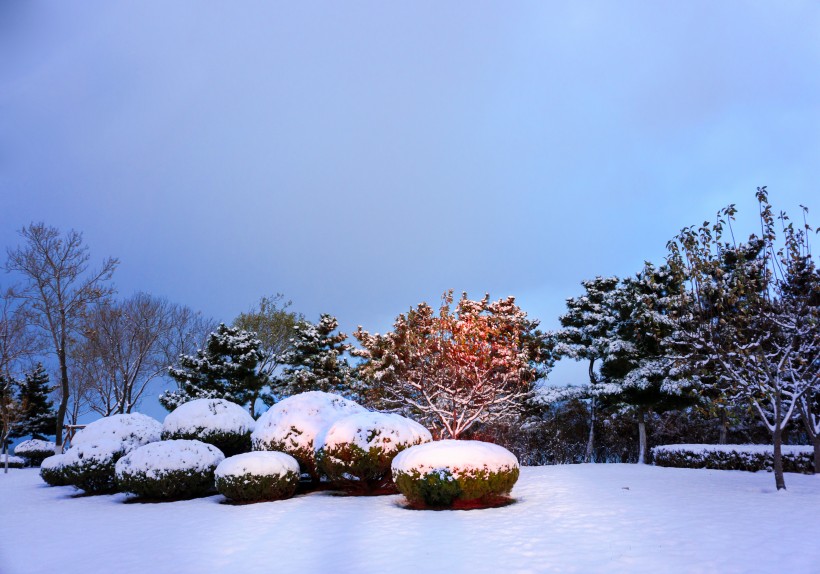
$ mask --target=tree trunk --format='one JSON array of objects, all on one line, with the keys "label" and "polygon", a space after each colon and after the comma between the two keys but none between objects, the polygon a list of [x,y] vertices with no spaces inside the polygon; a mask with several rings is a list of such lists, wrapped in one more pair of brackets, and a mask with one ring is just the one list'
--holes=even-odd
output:
[{"label": "tree trunk", "polygon": [[814,474],[820,474],[820,436],[816,434],[813,441],[814,447]]},{"label": "tree trunk", "polygon": [[782,446],[781,407],[780,393],[777,391],[775,399],[775,422],[773,434],[773,459],[773,468],[775,476],[776,487],[778,491],[786,489],[783,470],[781,444]]},{"label": "tree trunk", "polygon": [[646,435],[645,414],[643,410],[640,410],[638,417],[639,443],[639,451],[638,464],[646,464],[646,458],[647,440]]},{"label": "tree trunk", "polygon": [[593,397],[590,404],[591,414],[590,427],[585,456],[585,461],[589,463],[595,463],[594,450],[594,430],[596,419],[596,399]]},{"label": "tree trunk", "polygon": [[728,418],[727,414],[726,409],[722,408],[720,410],[720,419],[719,440],[718,444],[722,445],[727,444],[728,426]]},{"label": "tree trunk", "polygon": [[69,386],[65,345],[64,340],[62,346],[58,351],[58,355],[60,370],[60,381],[62,394],[59,405],[56,420],[55,445],[55,453],[60,455],[63,451],[63,429],[69,396]]}]

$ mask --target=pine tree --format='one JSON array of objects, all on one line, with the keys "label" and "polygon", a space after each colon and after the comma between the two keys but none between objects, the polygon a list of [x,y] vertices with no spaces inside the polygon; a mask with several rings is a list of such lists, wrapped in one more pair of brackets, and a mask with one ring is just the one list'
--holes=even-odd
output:
[{"label": "pine tree", "polygon": [[31,436],[36,439],[43,439],[54,432],[56,415],[53,404],[49,397],[51,390],[49,383],[49,376],[42,364],[38,363],[33,371],[27,373],[20,389],[20,400],[23,411],[23,419],[10,436],[14,437]]},{"label": "pine tree", "polygon": [[205,348],[197,351],[195,356],[187,355],[179,355],[179,366],[169,368],[169,374],[178,384],[178,390],[165,392],[159,398],[161,404],[169,411],[186,402],[198,398],[215,398],[224,399],[242,405],[250,404],[249,409],[253,416],[254,406],[253,401],[268,381],[265,375],[257,373],[257,366],[262,358],[261,343],[252,333],[220,324],[216,331],[211,333],[208,337]]},{"label": "pine tree", "polygon": [[295,334],[291,341],[291,348],[282,355],[280,361],[284,368],[274,385],[275,392],[283,397],[303,392],[316,390],[341,394],[355,400],[359,398],[359,385],[352,368],[343,355],[351,349],[351,345],[345,343],[347,335],[340,332],[334,334],[338,327],[338,319],[328,314],[322,314],[318,323],[314,324],[306,320],[299,321],[294,329]]}]

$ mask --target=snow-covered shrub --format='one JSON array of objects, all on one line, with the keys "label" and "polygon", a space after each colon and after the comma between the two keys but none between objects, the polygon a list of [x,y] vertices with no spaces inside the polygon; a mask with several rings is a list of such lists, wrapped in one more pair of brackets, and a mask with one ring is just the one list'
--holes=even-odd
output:
[{"label": "snow-covered shrub", "polygon": [[72,439],[72,446],[64,455],[61,472],[64,473],[69,483],[89,493],[108,493],[117,491],[115,472],[115,464],[122,456],[143,445],[160,440],[161,424],[153,418],[137,413],[115,415],[99,419],[89,424]]},{"label": "snow-covered shrub", "polygon": [[38,439],[31,439],[19,443],[14,449],[14,454],[25,459],[29,466],[39,466],[43,460],[55,454],[56,445],[52,442]]},{"label": "snow-covered shrub", "polygon": [[222,452],[212,445],[196,440],[170,440],[147,444],[134,450],[119,460],[116,465],[116,477],[121,490],[133,493],[145,498],[162,499],[192,498],[212,492],[214,488],[214,470],[225,458]]},{"label": "snow-covered shrub", "polygon": [[40,476],[49,486],[66,486],[71,484],[63,468],[65,458],[65,454],[57,454],[49,457],[43,460],[40,466]]},{"label": "snow-covered shrub", "polygon": [[474,508],[493,505],[506,498],[519,477],[519,464],[515,456],[505,448],[489,443],[477,441],[444,440],[411,447],[403,451],[393,460],[392,467],[393,477],[398,489],[408,500],[411,505],[419,507],[435,507]]},{"label": "snow-covered shrub", "polygon": [[286,453],[259,451],[232,456],[221,462],[215,472],[216,487],[219,493],[232,500],[243,502],[279,500],[291,497],[299,484],[300,470],[297,460]]},{"label": "snow-covered shrub", "polygon": [[379,491],[393,490],[391,463],[398,453],[412,446],[432,441],[432,436],[428,430],[414,421],[396,414],[388,414],[376,412],[362,412],[341,418],[330,426],[324,436],[316,441],[316,454],[318,467],[329,479],[342,489],[358,493],[371,493]]},{"label": "snow-covered shrub", "polygon": [[61,471],[65,476],[68,483],[88,493],[99,494],[116,492],[117,488],[114,471],[116,462],[129,451],[126,443],[110,439],[101,439],[101,440],[83,443],[74,446],[64,453]]},{"label": "snow-covered shrub", "polygon": [[214,445],[227,456],[250,451],[251,446],[250,438],[255,426],[255,421],[243,407],[223,399],[194,399],[179,406],[165,418],[162,430],[162,440],[180,439],[201,441]]},{"label": "snow-covered shrub", "polygon": [[289,397],[276,404],[260,417],[251,438],[254,450],[280,451],[291,455],[298,461],[302,473],[307,473],[315,482],[320,476],[316,465],[315,452],[316,440],[321,438],[329,426],[342,417],[367,411],[362,406],[338,395],[319,391],[311,391]]},{"label": "snow-covered shrub", "polygon": [[[772,470],[774,462],[773,445],[720,445],[698,444],[659,445],[652,448],[654,464],[658,466],[683,468],[751,471]],[[782,459],[784,471],[810,474],[814,472],[813,455],[813,446],[782,445]]]},{"label": "snow-covered shrub", "polygon": [[5,454],[0,457],[0,468],[5,468],[6,464],[8,464],[8,468],[23,468],[27,463],[26,459],[18,456],[8,455],[7,458]]}]

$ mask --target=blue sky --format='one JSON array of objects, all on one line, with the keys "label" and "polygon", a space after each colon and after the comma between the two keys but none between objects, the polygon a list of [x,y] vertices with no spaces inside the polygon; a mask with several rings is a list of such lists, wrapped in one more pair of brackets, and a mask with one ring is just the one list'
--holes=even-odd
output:
[{"label": "blue sky", "polygon": [[[727,203],[738,203],[749,230],[753,225],[755,187],[768,184],[774,206],[796,212],[799,202],[819,209],[820,153],[820,5],[813,2],[299,2],[9,2],[0,4],[0,245],[14,246],[18,228],[34,220],[83,231],[97,261],[111,254],[123,261],[115,279],[121,294],[143,289],[228,321],[266,294],[282,292],[311,320],[324,311],[337,315],[344,329],[386,330],[397,314],[424,300],[435,303],[446,288],[499,297],[515,294],[523,308],[549,328],[555,327],[566,297],[579,294],[581,279],[635,273],[645,259],[661,260],[665,244],[681,227],[702,222]],[[554,382],[571,382],[577,371],[562,366]]]}]

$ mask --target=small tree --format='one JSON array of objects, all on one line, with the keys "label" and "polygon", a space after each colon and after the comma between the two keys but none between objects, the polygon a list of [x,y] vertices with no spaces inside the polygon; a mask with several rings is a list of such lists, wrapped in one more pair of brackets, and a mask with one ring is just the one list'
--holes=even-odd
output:
[{"label": "small tree", "polygon": [[82,234],[72,230],[63,236],[58,229],[34,222],[21,230],[20,234],[24,241],[24,245],[8,251],[7,270],[20,273],[26,282],[16,294],[30,309],[32,323],[42,331],[49,339],[56,357],[60,375],[60,402],[57,413],[55,428],[57,453],[62,451],[62,431],[69,398],[69,343],[73,333],[77,332],[88,305],[108,296],[113,292],[113,288],[107,284],[118,264],[117,259],[107,258],[98,270],[90,271],[88,247],[83,244]]},{"label": "small tree", "polygon": [[252,333],[220,324],[216,331],[209,335],[205,348],[197,351],[195,355],[179,355],[179,367],[171,367],[168,375],[178,383],[178,390],[165,392],[159,398],[161,404],[170,411],[183,403],[196,398],[220,398],[242,405],[250,404],[249,409],[253,417],[254,407],[251,401],[267,383],[267,379],[255,370],[262,356],[260,349],[261,343]]},{"label": "small tree", "polygon": [[669,263],[684,272],[689,280],[692,304],[687,328],[681,330],[681,359],[716,373],[724,393],[735,400],[748,401],[771,433],[774,452],[774,473],[777,490],[785,489],[781,451],[784,430],[818,384],[820,357],[820,333],[816,306],[811,305],[812,297],[792,293],[790,275],[811,259],[808,250],[808,226],[801,230],[793,230],[785,214],[781,214],[785,245],[778,250],[774,216],[764,187],[758,188],[757,197],[760,207],[761,236],[752,235],[746,243],[724,241],[724,230],[731,227],[735,212],[734,206],[721,210],[716,224],[684,229],[669,246]]},{"label": "small tree", "polygon": [[475,424],[508,420],[518,415],[525,400],[531,396],[536,381],[547,372],[552,360],[545,336],[536,329],[538,322],[529,320],[511,297],[490,303],[488,295],[479,301],[470,300],[465,293],[452,310],[453,296],[452,291],[445,293],[437,316],[425,302],[396,319],[393,331],[384,335],[371,334],[359,328],[354,335],[364,348],[356,353],[367,361],[360,366],[360,371],[370,384],[378,390],[378,398],[384,402],[413,412],[441,434],[456,439]]},{"label": "small tree", "polygon": [[279,358],[283,368],[281,376],[275,381],[274,386],[277,393],[283,396],[289,396],[303,392],[315,390],[342,394],[358,400],[358,386],[354,371],[343,355],[352,348],[346,343],[347,335],[338,331],[338,320],[329,314],[322,314],[317,325],[302,319],[294,328],[294,335],[290,342],[290,349]]},{"label": "small tree", "polygon": [[43,439],[52,434],[55,428],[55,414],[53,404],[49,397],[52,389],[49,385],[49,376],[42,364],[38,362],[34,370],[26,374],[19,391],[19,398],[24,418],[10,436],[15,437],[30,436],[36,439]]}]

